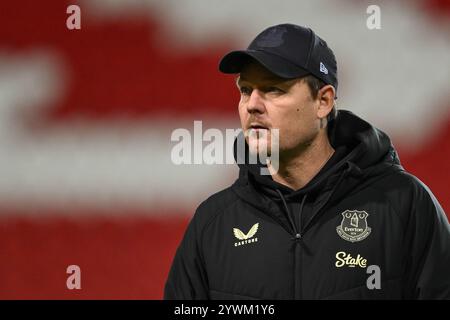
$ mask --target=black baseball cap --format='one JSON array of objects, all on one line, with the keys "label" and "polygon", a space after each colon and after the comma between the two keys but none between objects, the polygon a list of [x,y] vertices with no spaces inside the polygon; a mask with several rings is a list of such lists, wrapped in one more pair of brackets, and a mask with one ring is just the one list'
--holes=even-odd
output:
[{"label": "black baseball cap", "polygon": [[253,59],[257,61],[274,74],[282,78],[290,79],[295,78],[299,78],[311,74],[324,82],[333,86],[337,92],[338,85],[337,74],[337,65],[334,53],[323,39],[316,35],[312,29],[292,24],[279,24],[268,28],[261,32],[250,44],[246,50],[239,50],[230,52],[221,59],[219,66],[219,70],[224,73],[231,74],[240,73],[244,66]]}]

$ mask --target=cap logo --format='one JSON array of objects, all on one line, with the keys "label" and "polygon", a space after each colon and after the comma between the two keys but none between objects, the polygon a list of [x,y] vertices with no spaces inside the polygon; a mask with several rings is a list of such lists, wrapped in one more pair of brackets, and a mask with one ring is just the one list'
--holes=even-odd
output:
[{"label": "cap logo", "polygon": [[320,72],[325,73],[323,74],[328,74],[328,70],[322,62],[320,62]]},{"label": "cap logo", "polygon": [[257,45],[261,47],[277,47],[284,43],[283,36],[285,32],[286,34],[287,30],[285,27],[275,27],[277,28],[273,28],[262,35],[257,40]]}]

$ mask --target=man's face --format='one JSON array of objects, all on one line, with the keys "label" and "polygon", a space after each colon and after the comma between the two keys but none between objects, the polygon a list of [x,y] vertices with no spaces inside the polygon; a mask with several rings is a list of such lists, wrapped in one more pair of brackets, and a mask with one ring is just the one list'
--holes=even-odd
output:
[{"label": "man's face", "polygon": [[[305,81],[298,79],[287,80],[276,76],[257,63],[248,63],[241,72],[237,82],[241,95],[239,110],[241,125],[251,152],[258,152],[258,148],[252,147],[258,145],[255,141],[267,145],[267,154],[271,155],[271,129],[279,129],[279,152],[280,158],[294,156],[312,142],[319,132],[320,122],[317,112],[319,104],[318,99],[313,99],[308,86]],[[266,152],[262,149],[260,144],[259,151]]]}]

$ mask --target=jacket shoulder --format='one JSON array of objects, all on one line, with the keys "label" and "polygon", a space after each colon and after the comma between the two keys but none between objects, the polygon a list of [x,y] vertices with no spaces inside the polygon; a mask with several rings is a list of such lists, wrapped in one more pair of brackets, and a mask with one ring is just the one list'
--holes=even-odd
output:
[{"label": "jacket shoulder", "polygon": [[416,176],[404,170],[396,170],[386,177],[386,184],[388,189],[392,189],[397,190],[400,194],[404,196],[408,195],[416,197],[422,197],[431,199],[435,197],[432,192],[428,186]]},{"label": "jacket shoulder", "polygon": [[198,206],[194,215],[192,219],[200,230],[211,223],[211,222],[221,214],[226,211],[228,207],[239,201],[239,197],[232,190],[231,186],[224,189],[213,194],[205,200]]},{"label": "jacket shoulder", "polygon": [[382,191],[388,196],[393,207],[402,217],[402,218],[407,220],[409,215],[413,213],[419,214],[430,217],[438,215],[445,214],[436,197],[427,185],[416,176],[404,170],[396,170],[382,180]]}]

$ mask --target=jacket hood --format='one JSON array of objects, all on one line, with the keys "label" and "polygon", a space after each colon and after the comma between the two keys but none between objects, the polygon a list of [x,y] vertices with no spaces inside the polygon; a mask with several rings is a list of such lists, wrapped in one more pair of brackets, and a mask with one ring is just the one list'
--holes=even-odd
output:
[{"label": "jacket hood", "polygon": [[[292,199],[296,201],[305,194],[312,195],[322,194],[318,198],[322,201],[337,200],[365,181],[371,180],[389,173],[393,168],[402,169],[398,155],[394,148],[388,135],[349,111],[339,110],[335,119],[328,124],[328,135],[331,144],[336,151],[333,156],[316,176],[305,186],[298,190],[293,190],[273,180],[270,175],[261,175],[261,168],[266,167],[261,164],[248,164],[248,147],[246,143],[245,155],[241,156],[237,151],[237,138],[234,145],[234,157],[240,169],[239,177],[233,186],[234,191],[245,201],[266,211],[271,206],[261,194],[276,200],[284,197],[287,202]],[[330,192],[334,196],[331,200]],[[341,184],[342,180],[346,182]]]}]

